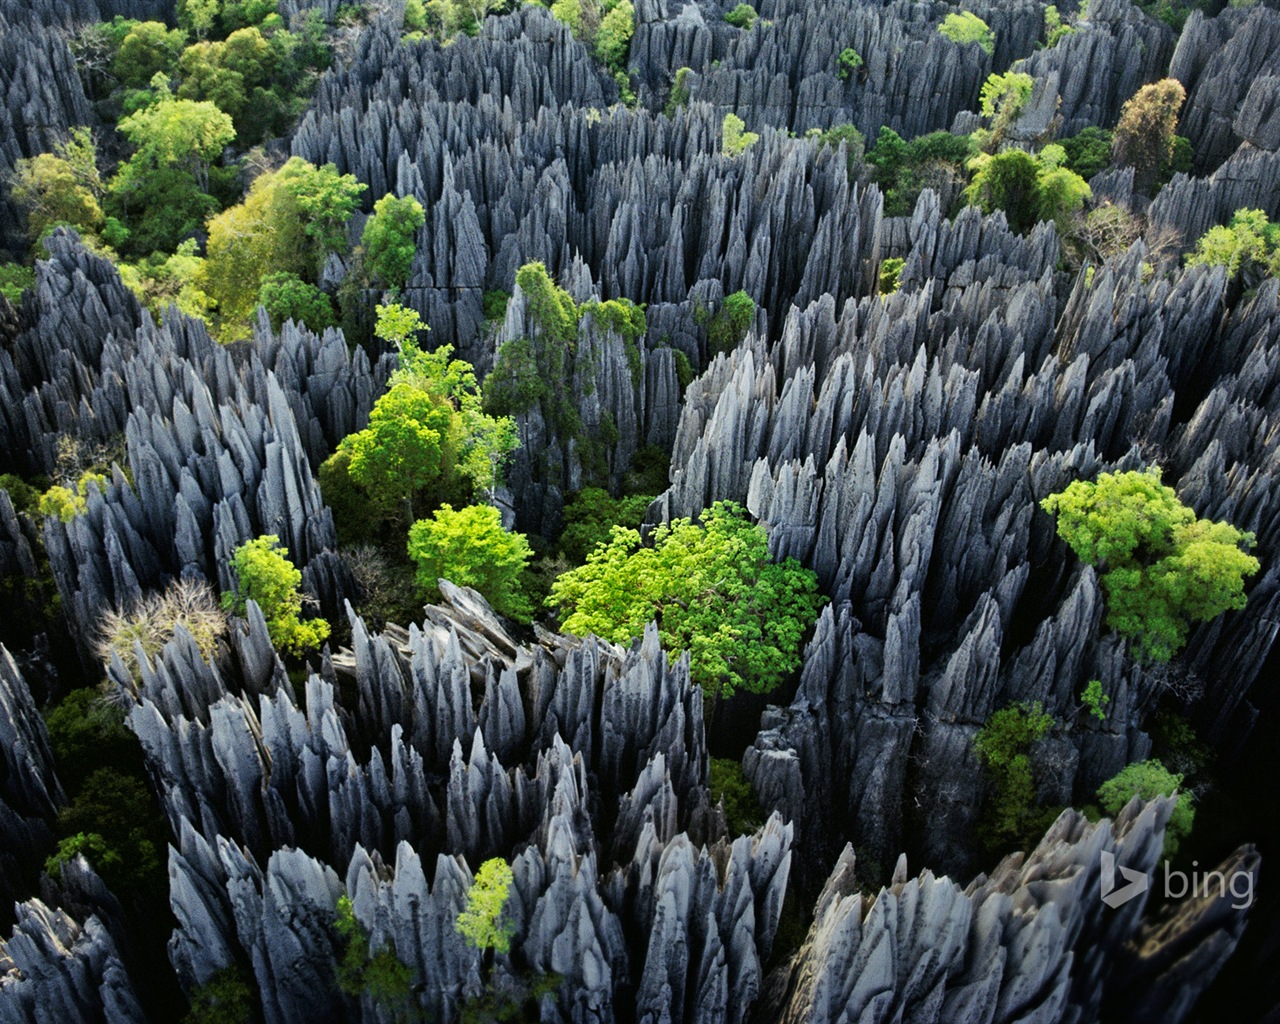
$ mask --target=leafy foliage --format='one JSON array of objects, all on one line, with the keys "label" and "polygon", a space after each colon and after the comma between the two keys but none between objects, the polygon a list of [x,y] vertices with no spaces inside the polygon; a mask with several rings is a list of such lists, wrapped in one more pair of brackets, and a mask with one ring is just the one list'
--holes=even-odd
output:
[{"label": "leafy foliage", "polygon": [[842,80],[846,80],[859,70],[864,64],[863,58],[854,48],[848,47],[840,52],[837,58],[837,76]]},{"label": "leafy foliage", "polygon": [[1111,132],[1098,126],[1088,126],[1075,135],[1060,142],[1066,154],[1065,167],[1087,180],[1106,169],[1110,164],[1113,140]]},{"label": "leafy foliage", "polygon": [[40,496],[36,507],[39,514],[58,518],[62,523],[70,523],[76,516],[84,514],[87,510],[87,501],[91,484],[100,491],[107,489],[108,481],[105,475],[91,469],[83,472],[79,478],[69,486],[60,484],[53,485]]},{"label": "leafy foliage", "polygon": [[185,43],[184,32],[169,29],[162,22],[148,21],[133,24],[119,44],[112,66],[113,75],[127,88],[144,89],[157,74],[170,74]]},{"label": "leafy foliage", "polygon": [[1081,703],[1093,717],[1100,721],[1106,721],[1107,715],[1106,706],[1111,703],[1111,697],[1104,692],[1103,685],[1100,680],[1095,679],[1088,682],[1081,696]]},{"label": "leafy foliage", "polygon": [[758,18],[757,10],[750,4],[741,1],[730,11],[724,15],[724,21],[737,29],[750,30]]},{"label": "leafy foliage", "polygon": [[330,627],[324,619],[302,620],[301,572],[288,560],[288,549],[279,546],[278,536],[266,535],[245,542],[236,549],[231,560],[235,583],[233,591],[222,594],[223,608],[242,618],[246,613],[246,601],[253,600],[258,604],[266,621],[271,641],[279,650],[297,656],[319,647],[329,637]]},{"label": "leafy foliage", "polygon": [[1098,789],[1097,794],[1101,808],[1108,815],[1114,818],[1134,796],[1147,801],[1159,796],[1172,796],[1178,791],[1177,801],[1165,830],[1164,854],[1167,859],[1175,856],[1181,841],[1191,832],[1194,823],[1195,811],[1192,793],[1185,790],[1179,792],[1184,776],[1169,772],[1161,762],[1153,759],[1128,765]]},{"label": "leafy foliage", "polygon": [[28,236],[34,241],[59,224],[70,225],[82,234],[96,235],[105,226],[105,217],[100,202],[104,192],[97,165],[96,150],[88,127],[71,128],[69,139],[56,145],[54,152],[16,161],[9,183],[12,199],[26,214]]},{"label": "leafy foliage", "polygon": [[425,222],[425,212],[417,199],[411,196],[400,198],[389,193],[375,203],[373,216],[366,222],[361,239],[365,260],[365,266],[371,277],[385,288],[398,289],[404,286],[408,281],[416,248],[416,234]]},{"label": "leafy foliage", "polygon": [[1246,602],[1243,580],[1259,570],[1258,560],[1240,549],[1252,545],[1253,537],[1228,524],[1197,519],[1193,510],[1181,504],[1174,490],[1162,484],[1158,468],[1142,472],[1102,473],[1096,482],[1075,481],[1062,492],[1045,498],[1040,506],[1057,518],[1057,533],[1085,563],[1100,567],[1107,601],[1107,624],[1121,635],[1136,641],[1139,658],[1167,662],[1185,643],[1191,622],[1210,620],[1228,609],[1241,609]]},{"label": "leafy foliage", "polygon": [[447,404],[452,411],[446,452],[455,453],[458,472],[470,482],[474,490],[487,492],[490,500],[501,481],[503,468],[509,455],[521,445],[513,419],[506,417],[496,417],[484,412],[481,393],[471,364],[463,360],[452,359],[453,347],[446,344],[428,352],[407,341],[399,346],[400,366],[392,375],[391,384],[409,384]]},{"label": "leafy foliage", "polygon": [[563,629],[579,635],[593,633],[617,643],[640,636],[649,620],[657,621],[664,644],[671,650],[690,649],[693,679],[711,696],[729,696],[738,688],[763,693],[771,691],[799,664],[802,640],[825,600],[818,592],[816,575],[792,559],[777,564],[769,559],[766,533],[736,503],[718,502],[705,512],[701,526],[681,518],[657,528],[652,546],[642,546],[638,531],[615,526],[610,543],[589,554],[586,564],[561,576],[552,587],[550,602],[564,613]]},{"label": "leafy foliage", "polygon": [[437,583],[442,577],[457,585],[471,587],[479,591],[498,612],[521,621],[529,621],[533,609],[524,588],[524,572],[533,553],[524,535],[504,530],[498,509],[488,505],[474,505],[455,510],[446,502],[430,518],[417,521],[409,528],[408,555],[417,564],[417,582],[429,594],[437,594]]},{"label": "leafy foliage", "polygon": [[196,255],[197,239],[189,238],[180,243],[173,254],[157,252],[133,264],[121,263],[117,265],[122,281],[151,312],[158,322],[170,305],[174,305],[186,315],[209,322],[214,301],[195,283],[205,262],[203,258]]},{"label": "leafy foliage", "polygon": [[73,793],[81,789],[88,778],[101,764],[110,764],[140,773],[142,769],[141,749],[136,738],[124,726],[125,714],[121,707],[109,701],[95,688],[74,689],[55,707],[47,713],[46,722],[52,750],[55,756],[59,777],[68,791]]},{"label": "leafy foliage", "polygon": [[376,321],[374,331],[376,337],[402,348],[407,343],[417,344],[419,334],[429,331],[430,327],[416,310],[396,303],[383,305],[379,303],[376,307]]},{"label": "leafy foliage", "polygon": [[674,117],[677,110],[681,109],[687,106],[691,96],[691,92],[688,82],[688,76],[693,73],[691,68],[684,66],[676,70],[664,112],[667,117]]},{"label": "leafy foliage", "polygon": [[595,40],[595,52],[597,59],[617,74],[624,74],[631,39],[635,30],[634,9],[630,0],[621,0],[602,18]]},{"label": "leafy foliage", "polygon": [[966,200],[989,214],[1002,209],[1011,228],[1020,232],[1027,232],[1039,221],[1055,221],[1064,231],[1068,219],[1083,207],[1091,192],[1086,182],[1078,175],[1061,166],[1066,154],[1061,146],[1046,146],[1038,157],[1018,149],[1007,149],[994,155],[980,154],[970,162],[974,177],[965,193]]},{"label": "leafy foliage", "polygon": [[192,993],[189,1011],[180,1024],[253,1024],[257,1002],[253,990],[241,971],[236,967],[229,967],[215,973],[207,982]]},{"label": "leafy foliage", "polygon": [[345,225],[363,188],[349,175],[337,176],[332,164],[319,169],[295,156],[277,171],[263,173],[252,184],[244,202],[220,213],[208,222],[207,258],[196,275],[196,283],[217,303],[219,334],[225,340],[232,340],[247,331],[265,279],[275,274],[293,275],[306,282],[314,277],[331,246],[340,244]]},{"label": "leafy foliage", "polygon": [[731,351],[739,345],[750,328],[755,316],[756,302],[744,291],[740,290],[725,297],[723,303],[709,319],[707,323],[708,346],[713,353]]},{"label": "leafy foliage", "polygon": [[507,954],[515,925],[506,916],[506,905],[514,878],[512,870],[504,859],[494,858],[484,862],[477,871],[467,894],[467,904],[456,920],[456,930],[473,947],[482,951],[492,950],[500,954]]},{"label": "leafy foliage", "polygon": [[135,155],[121,169],[112,185],[113,192],[119,193],[133,186],[150,171],[166,168],[182,168],[189,172],[200,190],[207,193],[209,185],[209,165],[236,135],[231,119],[212,102],[174,98],[167,79],[160,76],[152,83],[156,93],[155,101],[121,120],[118,129],[135,146]]},{"label": "leafy foliage", "polygon": [[505,317],[507,307],[511,298],[511,294],[501,289],[492,289],[484,291],[482,299],[482,308],[485,319],[492,323],[501,322]]},{"label": "leafy foliage", "polygon": [[577,492],[564,508],[565,527],[560,539],[561,551],[573,564],[582,564],[599,545],[609,543],[613,526],[618,525],[630,528],[639,526],[652,499],[650,495],[636,495],[613,499],[603,488],[587,487]]},{"label": "leafy foliage", "polygon": [[567,345],[576,339],[578,315],[577,307],[568,292],[554,284],[542,262],[532,262],[523,266],[517,271],[516,282],[526,297],[532,319],[548,339]]},{"label": "leafy foliage", "polygon": [[274,329],[278,330],[285,321],[290,320],[305,325],[315,333],[335,325],[334,311],[329,297],[314,285],[303,281],[294,273],[272,273],[263,278],[259,291],[258,302],[267,312]]},{"label": "leafy foliage", "polygon": [[137,776],[123,773],[114,767],[98,767],[88,775],[75,797],[58,815],[58,833],[64,840],[47,869],[57,872],[56,860],[83,853],[108,885],[120,893],[145,888],[163,877],[160,866],[160,855],[164,848],[164,830],[146,786]]},{"label": "leafy foliage", "polygon": [[1172,161],[1175,151],[1175,133],[1179,112],[1186,97],[1185,89],[1177,79],[1168,78],[1143,86],[1125,104],[1113,135],[1113,156],[1117,165],[1134,167],[1135,190],[1145,191],[1151,188],[1166,165]]},{"label": "leafy foliage", "polygon": [[1280,276],[1280,224],[1270,223],[1264,211],[1256,209],[1236,210],[1228,225],[1212,227],[1197,240],[1195,250],[1185,258],[1188,265],[1206,264],[1224,266],[1229,278],[1240,278],[1250,285],[1257,284],[1264,275]]},{"label": "leafy foliage", "polygon": [[994,712],[974,737],[974,751],[993,784],[995,796],[987,808],[985,830],[987,839],[993,846],[1022,841],[1038,831],[1039,817],[1035,811],[1035,780],[1030,756],[1033,745],[1047,735],[1054,723],[1038,701],[1032,704],[1017,704]]},{"label": "leafy foliage", "polygon": [[753,789],[745,776],[740,762],[732,759],[711,758],[709,768],[709,790],[712,803],[722,803],[730,836],[752,834],[764,824],[762,809]]},{"label": "leafy foliage", "polygon": [[1058,8],[1054,5],[1048,5],[1044,12],[1044,21],[1046,37],[1043,45],[1045,49],[1051,48],[1064,38],[1076,32],[1077,28],[1073,25],[1064,22]]},{"label": "leafy foliage", "polygon": [[955,43],[963,45],[976,43],[989,55],[994,53],[994,35],[986,22],[970,11],[950,12],[939,26],[939,32]]},{"label": "leafy foliage", "polygon": [[334,928],[345,944],[337,969],[339,988],[348,995],[367,997],[376,1005],[389,1007],[396,1021],[407,1020],[412,1007],[413,991],[413,970],[398,959],[394,944],[390,941],[375,952],[370,951],[370,936],[355,916],[350,898],[344,893],[337,903]]},{"label": "leafy foliage", "polygon": [[754,132],[745,131],[745,122],[739,117],[732,113],[726,113],[722,123],[722,150],[725,155],[732,157],[740,156],[751,146],[759,140],[759,135]]},{"label": "leafy foliage", "polygon": [[884,196],[886,216],[905,216],[911,213],[923,187],[932,187],[940,181],[963,179],[965,166],[974,153],[974,141],[968,136],[957,136],[945,131],[932,132],[908,142],[890,128],[882,127],[872,148],[867,154],[867,161],[873,169],[873,177]]},{"label": "leafy foliage", "polygon": [[889,257],[882,262],[879,274],[879,290],[882,295],[887,295],[897,291],[900,283],[900,276],[905,264],[905,259],[898,257]]},{"label": "leafy foliage", "polygon": [[1027,73],[1009,71],[1002,74],[992,73],[981,88],[979,100],[981,115],[991,120],[991,128],[985,136],[986,148],[994,148],[1014,124],[1031,96],[1034,88],[1034,79]]},{"label": "leafy foliage", "polygon": [[22,294],[25,290],[32,287],[34,283],[34,269],[17,263],[0,262],[0,294],[15,307],[21,302]]},{"label": "leafy foliage", "polygon": [[453,411],[447,402],[409,383],[400,382],[377,400],[370,415],[368,427],[343,439],[338,449],[349,456],[349,474],[364,489],[382,515],[393,515],[402,503],[412,519],[415,494],[453,472],[457,453],[452,427]]},{"label": "leafy foliage", "polygon": [[493,369],[486,378],[484,386],[485,407],[489,412],[499,415],[516,415],[534,408],[548,392],[539,370],[536,353],[532,342],[526,339],[517,339],[503,344],[498,352]]}]

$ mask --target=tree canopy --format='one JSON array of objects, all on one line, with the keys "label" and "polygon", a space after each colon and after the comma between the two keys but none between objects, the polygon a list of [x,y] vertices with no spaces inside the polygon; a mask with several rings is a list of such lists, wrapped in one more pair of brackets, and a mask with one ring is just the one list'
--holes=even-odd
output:
[{"label": "tree canopy", "polygon": [[1197,240],[1195,250],[1185,258],[1188,265],[1206,264],[1224,266],[1230,278],[1242,278],[1247,284],[1256,285],[1264,275],[1280,276],[1280,224],[1270,222],[1265,212],[1258,209],[1242,209],[1235,212],[1228,225],[1218,225],[1211,228]]},{"label": "tree canopy", "polygon": [[1185,89],[1177,79],[1167,78],[1157,82],[1142,86],[1125,104],[1113,135],[1113,156],[1118,165],[1134,167],[1135,188],[1142,191],[1150,189],[1165,165],[1174,158],[1176,130],[1179,112],[1186,97]]},{"label": "tree canopy", "polygon": [[968,164],[975,174],[965,193],[966,200],[989,214],[1002,209],[1012,229],[1025,233],[1039,221],[1053,221],[1063,227],[1070,216],[1080,209],[1091,194],[1088,184],[1078,175],[1062,166],[1066,156],[1062,146],[1049,145],[1037,156],[1015,148],[1006,149],[996,154],[979,154]]},{"label": "tree canopy", "polygon": [[467,894],[466,906],[457,918],[456,929],[470,945],[482,951],[492,950],[500,954],[507,954],[515,925],[506,915],[506,905],[514,878],[513,871],[506,861],[500,858],[493,858],[484,862],[477,871]]},{"label": "tree canopy", "polygon": [[740,688],[763,694],[773,689],[799,665],[803,639],[825,600],[818,592],[816,575],[791,558],[777,564],[769,558],[766,531],[749,520],[744,510],[734,503],[718,502],[704,512],[701,526],[680,518],[657,528],[652,546],[642,546],[639,531],[615,526],[610,542],[589,554],[586,564],[563,575],[552,585],[549,602],[561,610],[564,630],[580,635],[592,633],[618,643],[640,636],[649,620],[657,621],[664,644],[673,651],[690,650],[692,678],[711,696],[728,696]]},{"label": "tree canopy", "polygon": [[425,212],[417,199],[411,196],[400,198],[388,194],[375,203],[373,216],[366,222],[361,239],[366,269],[372,278],[385,288],[398,289],[407,285],[416,248],[416,234],[425,222]]},{"label": "tree canopy", "polygon": [[223,607],[238,616],[246,615],[248,600],[258,603],[266,622],[272,643],[280,650],[298,656],[318,647],[329,637],[329,624],[323,619],[302,620],[301,572],[288,559],[288,549],[279,546],[279,539],[273,534],[243,542],[232,555],[231,566],[235,580],[233,591],[222,594]]},{"label": "tree canopy", "polygon": [[1169,858],[1175,856],[1182,839],[1189,835],[1194,823],[1195,811],[1192,793],[1181,789],[1184,776],[1169,771],[1161,761],[1153,759],[1128,765],[1115,776],[1102,784],[1097,792],[1100,807],[1108,815],[1115,818],[1135,795],[1143,800],[1177,795],[1177,800],[1165,830],[1164,855]]},{"label": "tree canopy", "polygon": [[438,594],[437,581],[442,579],[478,590],[499,613],[527,622],[534,611],[525,590],[525,572],[533,553],[524,535],[504,530],[498,509],[489,505],[473,505],[456,510],[446,502],[429,518],[417,521],[409,529],[408,554],[417,566],[417,582],[431,596]]},{"label": "tree canopy", "polygon": [[939,25],[939,32],[955,43],[963,45],[976,42],[989,56],[994,52],[994,35],[986,22],[971,11],[950,12]]},{"label": "tree canopy", "polygon": [[1100,474],[1096,482],[1075,481],[1060,493],[1046,497],[1040,505],[1057,519],[1057,533],[1085,563],[1099,567],[1107,604],[1107,624],[1119,634],[1135,641],[1140,658],[1166,662],[1184,646],[1192,622],[1208,621],[1227,610],[1245,607],[1244,579],[1258,571],[1259,561],[1241,548],[1252,546],[1253,536],[1225,523],[1197,519],[1194,511],[1181,503],[1173,489],[1161,483],[1159,469]]},{"label": "tree canopy", "polygon": [[217,304],[219,336],[228,341],[246,334],[265,279],[282,273],[312,284],[329,251],[342,247],[345,223],[354,210],[364,187],[350,175],[339,175],[332,164],[318,168],[295,156],[276,171],[267,171],[254,180],[244,201],[223,211],[208,222],[207,256],[196,281]]},{"label": "tree canopy", "polygon": [[40,238],[54,225],[66,224],[76,228],[82,234],[94,234],[104,226],[104,213],[100,204],[104,191],[97,165],[96,150],[88,127],[72,128],[69,138],[55,146],[54,152],[16,161],[10,181],[11,197],[26,212],[28,237],[34,241]]}]

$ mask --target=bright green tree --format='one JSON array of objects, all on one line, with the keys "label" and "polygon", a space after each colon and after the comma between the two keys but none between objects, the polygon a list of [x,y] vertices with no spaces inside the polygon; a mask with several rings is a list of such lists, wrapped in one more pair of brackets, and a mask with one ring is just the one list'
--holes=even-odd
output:
[{"label": "bright green tree", "polygon": [[847,80],[864,65],[863,59],[857,51],[850,47],[841,51],[837,58],[837,75],[842,80]]},{"label": "bright green tree", "polygon": [[345,225],[364,187],[348,175],[338,175],[332,164],[319,169],[295,156],[277,171],[263,173],[253,182],[244,201],[209,220],[206,260],[195,281],[217,304],[220,337],[230,341],[247,333],[264,279],[274,274],[290,274],[312,283],[329,250],[341,246]]},{"label": "bright green tree", "polygon": [[374,333],[377,338],[393,344],[402,349],[407,344],[416,344],[419,334],[431,329],[415,309],[394,303],[384,305],[379,303],[376,307],[376,319]]},{"label": "bright green tree", "polygon": [[1181,503],[1173,489],[1162,484],[1160,470],[1101,473],[1096,482],[1075,481],[1062,492],[1045,498],[1040,505],[1057,519],[1057,533],[1085,563],[1099,567],[1107,604],[1107,624],[1122,636],[1135,640],[1140,658],[1166,662],[1185,645],[1191,623],[1210,620],[1227,610],[1245,607],[1244,578],[1258,572],[1259,560],[1240,549],[1253,544],[1253,536],[1225,523],[1197,519],[1194,511]]},{"label": "bright green tree", "polygon": [[375,203],[373,216],[366,222],[361,239],[366,268],[373,280],[385,288],[396,289],[404,287],[408,281],[416,248],[416,234],[425,222],[425,213],[417,199],[411,196],[398,198],[389,193]]},{"label": "bright green tree", "polygon": [[477,871],[468,892],[466,906],[456,920],[456,930],[471,946],[483,952],[492,951],[503,955],[508,954],[515,924],[507,917],[506,906],[514,877],[511,867],[502,858],[494,858],[484,862]]},{"label": "bright green tree", "polygon": [[271,641],[279,650],[299,657],[323,644],[330,634],[329,624],[322,618],[302,620],[301,572],[288,559],[288,549],[281,547],[277,535],[265,535],[245,542],[236,549],[230,562],[235,582],[233,591],[222,594],[223,607],[239,617],[247,614],[247,601],[252,600],[258,604],[266,621]]},{"label": "bright green tree", "polygon": [[1040,166],[1034,156],[1019,149],[1009,149],[993,156],[981,155],[970,164],[975,173],[972,181],[965,194],[966,200],[987,213],[1003,210],[1011,228],[1016,231],[1024,232],[1030,229],[1038,219],[1040,200],[1038,185]]},{"label": "bright green tree", "polygon": [[779,563],[770,560],[766,533],[735,503],[718,502],[704,512],[701,526],[682,518],[656,528],[652,546],[642,546],[639,531],[615,526],[610,543],[589,554],[586,564],[561,576],[552,587],[549,602],[562,612],[564,630],[581,636],[591,633],[621,644],[641,635],[648,621],[657,621],[664,644],[672,651],[690,650],[692,678],[712,697],[729,696],[739,688],[767,694],[799,665],[803,639],[825,599],[818,591],[816,575],[791,558]]},{"label": "bright green tree", "polygon": [[983,149],[994,149],[1010,130],[1030,98],[1034,88],[1034,79],[1029,74],[1009,71],[1002,74],[994,73],[989,76],[980,93],[980,110],[983,117],[990,119],[990,129],[982,131]]},{"label": "bright green tree", "polygon": [[1280,276],[1280,223],[1270,223],[1264,211],[1257,209],[1242,209],[1236,211],[1228,225],[1212,227],[1197,240],[1195,250],[1186,257],[1187,266],[1202,264],[1225,266],[1229,278],[1242,278],[1247,284],[1256,285],[1264,275]]},{"label": "bright green tree", "polygon": [[34,285],[34,269],[21,264],[8,262],[0,262],[0,294],[15,307],[21,302],[23,292]]},{"label": "bright green tree", "polygon": [[712,353],[731,351],[738,346],[746,335],[755,317],[756,303],[746,291],[740,290],[725,297],[723,303],[709,318],[706,323],[709,347]]},{"label": "bright green tree", "polygon": [[455,510],[446,502],[431,517],[415,522],[409,530],[408,555],[416,563],[418,584],[430,594],[436,594],[439,578],[478,590],[499,613],[527,622],[534,611],[525,590],[524,576],[532,551],[524,535],[503,529],[498,509],[489,505],[474,505]]},{"label": "bright green tree", "polygon": [[602,19],[595,39],[595,50],[597,58],[604,64],[616,72],[624,72],[630,43],[634,30],[634,10],[630,0],[621,0]]},{"label": "bright green tree", "polygon": [[164,248],[170,250],[188,233],[198,228],[217,204],[208,193],[210,166],[236,134],[230,117],[211,102],[175,99],[166,80],[159,76],[153,83],[158,95],[154,102],[120,121],[118,128],[135,147],[134,155],[120,167],[109,187],[113,197],[125,212],[136,216],[135,243],[147,249]]},{"label": "bright green tree", "polygon": [[213,27],[219,8],[219,0],[177,0],[176,10],[179,26],[199,39],[203,39]]},{"label": "bright green tree", "polygon": [[351,174],[341,174],[332,162],[319,167],[295,157],[289,160],[279,171],[279,182],[292,199],[302,223],[302,232],[313,246],[312,273],[319,275],[329,253],[346,251],[347,245],[346,227],[367,187]]},{"label": "bright green tree", "polygon": [[234,119],[241,114],[248,99],[243,74],[224,65],[225,42],[200,41],[186,48],[179,57],[178,68],[182,80],[176,94],[181,98],[195,101],[206,100],[214,103]]},{"label": "bright green tree", "polygon": [[993,33],[985,21],[970,11],[950,12],[939,26],[939,32],[955,43],[963,45],[976,43],[989,55],[993,54],[995,42]]},{"label": "bright green tree", "polygon": [[732,113],[726,113],[722,123],[722,150],[725,155],[733,157],[739,156],[760,139],[758,133],[745,131],[745,122],[739,117]]},{"label": "bright green tree", "polygon": [[1098,789],[1097,794],[1101,809],[1113,818],[1119,814],[1132,798],[1136,796],[1145,801],[1177,794],[1177,800],[1165,830],[1164,857],[1170,858],[1176,855],[1181,840],[1191,833],[1194,822],[1195,812],[1193,795],[1188,790],[1180,790],[1184,776],[1168,771],[1159,760],[1153,759],[1128,765]]},{"label": "bright green tree", "polygon": [[757,10],[750,4],[741,1],[730,11],[724,15],[724,20],[735,28],[750,30],[753,26],[758,17]]},{"label": "bright green tree", "polygon": [[56,145],[53,152],[16,161],[9,183],[12,198],[26,212],[28,235],[34,242],[55,224],[69,224],[82,233],[95,234],[103,228],[105,220],[100,201],[105,193],[98,169],[96,149],[89,128],[73,127],[68,139]]},{"label": "bright green tree", "polygon": [[453,408],[448,403],[409,383],[397,383],[378,399],[370,415],[368,427],[343,439],[338,450],[350,456],[349,470],[351,478],[367,491],[374,507],[384,515],[394,516],[398,507],[403,507],[412,521],[416,493],[452,472],[457,455]]},{"label": "bright green tree", "polygon": [[1080,176],[1060,165],[1066,158],[1062,146],[1050,145],[1038,157],[1018,149],[1010,148],[996,154],[980,154],[968,164],[975,174],[965,193],[965,200],[988,213],[1003,210],[1011,229],[1021,232],[1029,231],[1038,221],[1054,221],[1064,231],[1069,218],[1080,209],[1091,194],[1089,187]]}]

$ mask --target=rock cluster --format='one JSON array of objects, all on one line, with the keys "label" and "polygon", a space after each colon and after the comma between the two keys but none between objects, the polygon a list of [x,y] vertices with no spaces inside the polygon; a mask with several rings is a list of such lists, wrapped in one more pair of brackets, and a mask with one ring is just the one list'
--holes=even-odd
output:
[{"label": "rock cluster", "polygon": [[[288,323],[277,335],[261,320],[254,341],[238,351],[213,343],[203,325],[172,311],[158,327],[138,305],[109,263],[84,251],[72,234],[60,231],[48,241],[50,259],[39,264],[36,288],[25,300],[25,328],[0,355],[0,442],[7,470],[59,475],[59,438],[74,437],[87,452],[123,450],[129,474],[116,465],[104,493],[91,484],[87,512],[69,522],[46,518],[43,541],[64,606],[82,642],[91,644],[102,608],[126,606],[144,592],[178,576],[206,579],[218,589],[230,589],[227,560],[238,543],[263,533],[276,534],[303,571],[308,589],[336,612],[346,588],[330,514],[322,503],[314,472],[344,434],[361,428],[391,369],[390,355],[372,367],[362,349],[351,355],[339,331],[317,337]],[[0,511],[7,541],[0,547],[28,576],[34,567],[19,529]]]}]

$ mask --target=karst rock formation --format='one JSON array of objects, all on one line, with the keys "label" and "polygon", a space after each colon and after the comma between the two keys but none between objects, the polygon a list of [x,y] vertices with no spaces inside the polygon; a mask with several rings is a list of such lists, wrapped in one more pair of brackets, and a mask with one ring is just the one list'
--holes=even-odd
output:
[{"label": "karst rock formation", "polygon": [[[19,305],[0,300],[0,472],[52,474],[64,435],[112,453],[113,473],[71,520],[23,515],[0,489],[0,566],[7,608],[57,597],[83,671],[122,694],[168,829],[168,963],[147,960],[126,909],[83,857],[41,880],[65,796],[40,710],[52,687],[45,659],[0,628],[0,896],[0,1023],[163,1024],[146,993],[160,969],[188,996],[231,967],[253,983],[266,1024],[396,1021],[394,1009],[334,984],[345,946],[334,921],[343,895],[370,941],[407,965],[422,1018],[452,1023],[493,989],[552,977],[536,1012],[550,1022],[1026,1024],[1189,1021],[1250,927],[1275,949],[1280,911],[1205,892],[1166,902],[1153,890],[1113,909],[1099,899],[1103,859],[1154,880],[1174,801],[1136,799],[1112,820],[1083,814],[1101,783],[1152,752],[1152,715],[1172,700],[1227,767],[1273,726],[1280,587],[1280,281],[1243,291],[1220,266],[1186,266],[1167,255],[1247,206],[1280,217],[1280,12],[1266,3],[1191,16],[1178,34],[1124,0],[1096,0],[1075,34],[1042,50],[1043,4],[967,2],[996,32],[994,53],[943,38],[941,0],[763,0],[750,33],[725,23],[726,4],[637,0],[629,62],[636,104],[551,12],[529,4],[445,45],[403,43],[394,2],[356,34],[277,153],[335,165],[370,186],[352,239],[379,196],[414,194],[427,211],[402,299],[483,375],[505,345],[543,331],[514,275],[535,260],[582,306],[565,386],[576,434],[535,408],[524,409],[503,495],[518,529],[553,537],[569,496],[590,481],[618,486],[644,447],[671,454],[668,486],[647,510],[648,527],[736,500],[767,528],[771,553],[813,569],[827,598],[794,681],[762,704],[740,760],[768,816],[752,834],[734,835],[710,790],[707,712],[684,653],[663,651],[655,625],[629,646],[512,625],[472,590],[441,582],[441,601],[380,630],[358,613],[360,595],[317,478],[340,439],[364,427],[397,359],[260,314],[251,340],[225,346],[174,307],[157,320],[71,229],[53,232]],[[881,191],[807,130],[854,123],[864,134],[969,130],[986,75],[1013,67],[1036,79],[1021,136],[1113,125],[1138,86],[1172,75],[1187,89],[1179,132],[1196,140],[1194,164],[1147,199],[1123,170],[1093,178],[1093,195],[1146,217],[1147,234],[1104,263],[1072,269],[1054,223],[1017,234],[1006,220],[924,188],[909,216],[887,217]],[[1175,668],[1142,665],[1104,624],[1105,593],[1096,571],[1072,557],[1038,502],[1076,479],[1156,464],[1196,514],[1252,532],[1261,564],[1245,607],[1197,627]],[[277,534],[341,640],[291,674],[254,603],[210,656],[183,629],[134,675],[118,658],[104,669],[94,647],[100,615],[182,578],[227,591],[233,549],[260,534]],[[119,15],[173,20],[164,0],[0,0],[0,174],[102,116],[79,79],[69,40],[82,25]],[[1067,808],[1025,852],[987,857],[977,837],[987,786],[972,741],[995,710],[1037,700],[1060,726],[1038,752],[1043,804]],[[511,950],[485,958],[455,928],[477,869],[492,856],[511,863]],[[758,305],[738,346],[716,352],[704,314],[741,289]],[[633,341],[591,317],[589,302],[621,298],[645,305],[646,333]],[[1264,878],[1261,854],[1245,838],[1208,871]],[[720,126],[733,111],[761,138],[740,155],[724,154]],[[25,249],[13,203],[0,189],[0,246]],[[1096,678],[1111,698],[1101,717],[1081,712],[1079,694]],[[866,58],[861,74],[839,79],[835,59],[849,45]],[[904,260],[896,292],[878,293],[885,259]],[[485,319],[485,291],[512,292],[501,320]],[[281,0],[282,15],[339,5]],[[664,112],[678,71],[689,99]]]}]

